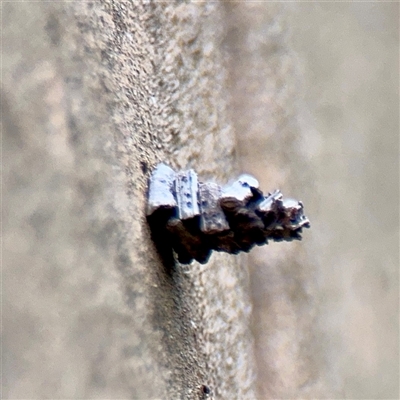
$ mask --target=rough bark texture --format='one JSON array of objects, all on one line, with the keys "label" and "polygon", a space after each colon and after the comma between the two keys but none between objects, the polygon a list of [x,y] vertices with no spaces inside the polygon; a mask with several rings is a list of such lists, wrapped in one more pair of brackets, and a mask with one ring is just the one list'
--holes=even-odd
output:
[{"label": "rough bark texture", "polygon": [[235,169],[233,130],[228,122],[225,66],[218,45],[223,39],[222,18],[223,8],[216,3],[188,4],[149,4],[103,1],[91,3],[5,3],[2,7],[3,44],[2,101],[4,187],[3,324],[3,398],[205,398],[209,389],[216,398],[254,398],[254,374],[252,354],[252,337],[249,330],[250,305],[247,274],[237,257],[215,253],[207,265],[178,266],[172,271],[165,271],[155,252],[144,217],[147,180],[152,167],[162,159],[178,169],[193,166],[206,180],[212,176],[223,182]]},{"label": "rough bark texture", "polygon": [[[2,154],[3,158],[2,359],[2,398],[241,399],[266,399],[399,398],[398,225],[398,4],[234,2],[171,3],[102,0],[94,2],[2,2]],[[223,183],[238,172],[254,173],[264,191],[278,190],[303,201],[312,225],[301,243],[277,243],[253,250],[250,257],[214,254],[205,266],[195,263],[166,270],[155,251],[145,219],[146,184],[152,167],[163,160],[176,170],[195,168],[201,180]],[[236,145],[243,170],[236,169]]]}]

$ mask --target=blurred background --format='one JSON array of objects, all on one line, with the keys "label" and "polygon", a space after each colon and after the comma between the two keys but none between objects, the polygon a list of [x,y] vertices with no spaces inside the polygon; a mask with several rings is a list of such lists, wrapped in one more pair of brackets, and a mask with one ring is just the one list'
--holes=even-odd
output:
[{"label": "blurred background", "polygon": [[311,220],[311,229],[304,232],[302,242],[273,244],[253,250],[250,255],[250,275],[254,308],[253,331],[255,335],[259,390],[262,398],[333,398],[390,399],[399,398],[399,67],[399,3],[361,2],[311,3],[243,3],[226,7],[230,30],[226,44],[232,57],[229,67],[234,107],[232,114],[238,136],[238,148],[242,169],[255,175],[266,192],[280,188],[284,195],[303,200],[306,214]]}]

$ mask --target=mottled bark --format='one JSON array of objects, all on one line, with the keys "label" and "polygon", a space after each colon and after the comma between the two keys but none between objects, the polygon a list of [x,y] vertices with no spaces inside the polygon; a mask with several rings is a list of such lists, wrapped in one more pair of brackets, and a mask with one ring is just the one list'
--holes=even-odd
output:
[{"label": "mottled bark", "polygon": [[236,256],[215,254],[207,265],[176,266],[171,272],[165,270],[155,250],[145,218],[145,200],[148,176],[153,166],[162,159],[178,169],[193,166],[203,178],[215,177],[222,182],[235,171],[234,138],[227,114],[226,72],[219,43],[223,41],[223,8],[215,2],[196,4],[149,4],[103,1],[63,3],[6,3],[2,5],[3,52],[2,77],[2,103],[4,186],[3,227],[3,398],[212,398],[254,398],[254,372],[247,271]]},{"label": "mottled bark", "polygon": [[[87,2],[2,2],[2,77],[1,98],[3,189],[2,324],[2,398],[256,399],[264,399],[399,398],[398,159],[398,4],[345,3],[201,2],[196,3],[101,1]],[[249,257],[214,253],[207,264],[176,265],[167,271],[154,247],[145,217],[147,184],[152,168],[163,160],[175,170],[196,169],[200,181],[222,183],[244,171],[255,175],[264,191],[278,190],[303,201],[312,225],[300,243],[278,243],[254,249]]]}]

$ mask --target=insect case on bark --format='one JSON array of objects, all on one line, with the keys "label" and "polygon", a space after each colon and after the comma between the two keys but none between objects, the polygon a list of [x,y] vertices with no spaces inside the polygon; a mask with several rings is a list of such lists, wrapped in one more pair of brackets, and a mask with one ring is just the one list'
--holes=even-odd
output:
[{"label": "insect case on bark", "polygon": [[193,259],[206,264],[212,250],[236,254],[242,251],[248,252],[254,245],[267,244],[268,240],[281,241],[301,240],[302,228],[310,228],[310,222],[303,212],[303,205],[300,201],[284,198],[279,190],[264,196],[256,179],[249,175],[242,175],[233,183],[223,187],[211,182],[199,182],[196,173],[192,170],[175,173],[167,164],[159,163],[150,177],[147,210],[146,214],[152,233],[152,237],[165,261],[173,262],[173,251],[175,252],[180,263],[189,264]]}]

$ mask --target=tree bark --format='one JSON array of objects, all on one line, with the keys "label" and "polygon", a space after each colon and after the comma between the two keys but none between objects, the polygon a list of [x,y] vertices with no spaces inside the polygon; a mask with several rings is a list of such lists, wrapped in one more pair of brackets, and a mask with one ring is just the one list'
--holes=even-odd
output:
[{"label": "tree bark", "polygon": [[3,398],[10,398],[227,398],[254,399],[254,361],[249,323],[251,307],[248,292],[248,277],[239,257],[215,253],[207,264],[176,265],[172,271],[166,271],[155,251],[144,216],[148,176],[157,162],[164,161],[176,169],[194,167],[204,180],[214,178],[222,182],[236,172],[235,141],[227,110],[229,102],[224,61],[219,45],[224,39],[223,8],[215,2],[196,4],[125,3],[105,0],[91,3],[2,3],[3,40],[2,101],[4,186],[3,225]]}]

